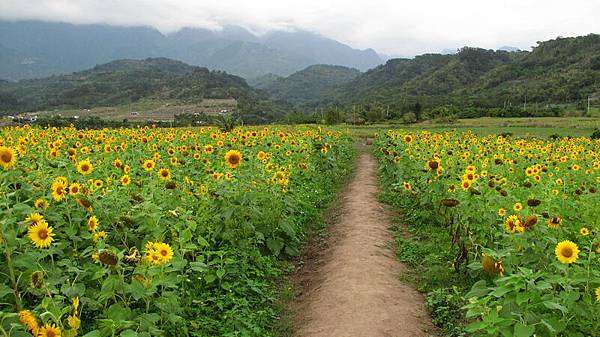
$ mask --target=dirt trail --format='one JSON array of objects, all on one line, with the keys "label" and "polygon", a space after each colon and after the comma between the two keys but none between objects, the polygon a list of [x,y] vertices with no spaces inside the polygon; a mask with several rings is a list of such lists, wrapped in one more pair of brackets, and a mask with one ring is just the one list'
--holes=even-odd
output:
[{"label": "dirt trail", "polygon": [[406,336],[430,336],[426,331],[432,331],[431,324],[424,307],[422,296],[415,290],[399,281],[399,277],[405,267],[395,259],[393,239],[390,230],[390,214],[377,199],[378,188],[376,174],[376,162],[370,154],[364,152],[360,157],[356,173],[343,195],[342,204],[334,224],[330,228],[328,237],[312,245],[304,259],[305,264],[296,277],[295,283],[300,292],[292,308],[295,314],[296,336],[350,337],[383,336],[397,337]]}]

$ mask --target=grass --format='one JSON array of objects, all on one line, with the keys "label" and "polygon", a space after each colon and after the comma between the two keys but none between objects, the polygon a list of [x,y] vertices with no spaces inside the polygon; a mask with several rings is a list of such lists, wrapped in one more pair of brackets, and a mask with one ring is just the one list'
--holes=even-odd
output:
[{"label": "grass", "polygon": [[460,119],[451,124],[445,123],[437,123],[434,121],[427,121],[415,124],[404,124],[392,123],[388,124],[356,125],[345,125],[339,126],[340,129],[350,132],[355,138],[372,138],[378,133],[384,132],[389,129],[397,129],[401,128],[414,131],[426,130],[433,132],[439,132],[454,129],[470,130],[475,133],[482,135],[492,134],[509,133],[519,137],[542,137],[546,138],[552,135],[567,136],[573,137],[590,136],[595,128],[600,128],[600,118],[570,117],[549,117],[527,118],[509,118],[483,117],[472,119]]}]

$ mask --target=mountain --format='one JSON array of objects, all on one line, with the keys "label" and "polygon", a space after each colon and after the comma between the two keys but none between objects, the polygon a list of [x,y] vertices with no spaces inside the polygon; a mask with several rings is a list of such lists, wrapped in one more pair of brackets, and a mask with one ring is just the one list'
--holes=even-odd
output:
[{"label": "mountain", "polygon": [[0,111],[13,112],[59,109],[77,109],[108,106],[118,106],[141,100],[156,100],[187,104],[199,103],[206,98],[236,98],[239,109],[254,113],[264,96],[248,86],[244,79],[218,71],[211,71],[207,69],[164,58],[150,58],[142,60],[119,60],[97,66],[91,69],[66,75],[57,75],[42,79],[22,80],[14,83],[0,82]]},{"label": "mountain", "polygon": [[497,49],[501,51],[514,52],[519,52],[520,50],[520,49],[516,47],[507,46],[503,46]]},{"label": "mountain", "polygon": [[351,81],[361,75],[360,71],[356,69],[341,66],[325,65],[312,65],[285,78],[278,79],[267,85],[263,88],[270,96],[274,101],[282,101],[290,104],[299,109],[304,110],[312,108],[320,102],[328,92]]},{"label": "mountain", "polygon": [[269,73],[264,75],[248,79],[247,81],[249,85],[255,88],[260,89],[264,89],[268,87],[274,83],[276,81],[284,77]]},{"label": "mountain", "polygon": [[287,76],[312,64],[336,64],[366,70],[382,63],[377,53],[371,49],[359,50],[320,35],[304,31],[286,32],[273,32],[260,37],[239,26],[226,26],[217,31],[197,28],[185,28],[166,36],[152,27],[124,27],[99,24],[79,25],[33,21],[0,21],[0,62],[0,78],[11,80],[27,79],[82,70],[118,59],[142,59],[150,57],[165,57],[234,74],[248,78],[256,77],[270,73],[282,76]]},{"label": "mountain", "polygon": [[385,105],[396,111],[410,111],[417,102],[425,108],[431,110],[440,106],[450,106],[459,110],[467,108],[482,111],[514,104],[523,106],[523,102],[549,104],[561,104],[577,102],[596,92],[600,92],[600,35],[591,34],[586,36],[567,38],[563,38],[542,42],[530,52],[524,51],[513,52],[488,50],[468,47],[463,48],[455,55],[430,54],[418,56],[413,59],[391,59],[384,64],[368,71],[350,82],[331,91],[321,103],[323,105],[340,105],[348,108],[355,104],[376,105]]}]

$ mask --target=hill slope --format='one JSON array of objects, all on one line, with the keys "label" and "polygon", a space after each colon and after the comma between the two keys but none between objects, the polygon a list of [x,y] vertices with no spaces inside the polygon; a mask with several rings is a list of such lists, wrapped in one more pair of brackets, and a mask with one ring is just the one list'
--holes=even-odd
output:
[{"label": "hill slope", "polygon": [[263,88],[271,97],[274,101],[282,101],[291,104],[301,110],[309,109],[319,104],[326,94],[332,90],[351,81],[362,74],[356,69],[341,66],[323,65],[312,65],[285,78],[277,79]]},{"label": "hill slope", "polygon": [[539,103],[564,103],[582,101],[590,94],[600,91],[600,35],[591,34],[586,36],[571,38],[563,38],[542,42],[530,52],[518,52],[496,51],[465,47],[454,55],[433,54],[418,56],[413,59],[391,59],[385,64],[368,71],[354,80],[332,91],[322,103],[349,106],[353,104],[374,104],[387,105],[395,111],[405,110],[417,102],[429,108],[444,105],[451,105],[459,108],[472,107],[490,108],[514,104],[518,105],[525,101]]},{"label": "hill slope", "polygon": [[0,110],[5,112],[98,107],[123,105],[143,99],[172,101],[182,103],[199,103],[205,98],[235,98],[238,102],[239,108],[252,113],[264,97],[249,86],[242,78],[222,72],[214,71],[163,58],[150,58],[143,60],[120,60],[97,66],[91,69],[67,75],[52,76],[44,79],[24,80],[14,83],[0,82]]}]

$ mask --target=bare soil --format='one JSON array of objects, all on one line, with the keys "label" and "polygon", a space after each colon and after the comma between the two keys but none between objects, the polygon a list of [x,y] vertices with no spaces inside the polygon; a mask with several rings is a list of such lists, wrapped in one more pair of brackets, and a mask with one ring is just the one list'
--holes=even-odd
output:
[{"label": "bare soil", "polygon": [[296,289],[296,296],[291,309],[294,314],[294,328],[296,336],[350,337],[377,336],[430,336],[434,330],[424,307],[423,296],[411,287],[402,283],[399,276],[407,270],[394,256],[394,242],[391,231],[391,212],[377,200],[378,188],[376,174],[376,162],[370,154],[362,153],[355,175],[343,193],[341,204],[328,215],[334,218],[327,236],[313,239],[302,258],[302,267],[293,278]]}]

